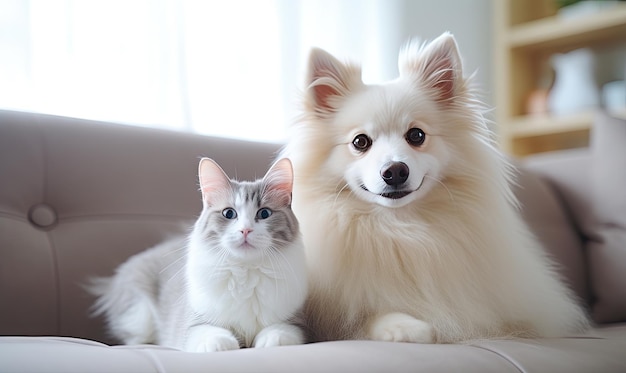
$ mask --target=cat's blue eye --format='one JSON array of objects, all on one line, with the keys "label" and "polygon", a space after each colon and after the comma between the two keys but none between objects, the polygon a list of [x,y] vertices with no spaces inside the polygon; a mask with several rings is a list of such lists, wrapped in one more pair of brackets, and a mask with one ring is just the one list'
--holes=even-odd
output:
[{"label": "cat's blue eye", "polygon": [[235,219],[237,216],[237,212],[232,208],[227,208],[222,211],[222,215],[227,219]]},{"label": "cat's blue eye", "polygon": [[272,210],[268,208],[262,208],[260,209],[259,209],[256,215],[256,218],[261,220],[269,218],[272,214]]}]

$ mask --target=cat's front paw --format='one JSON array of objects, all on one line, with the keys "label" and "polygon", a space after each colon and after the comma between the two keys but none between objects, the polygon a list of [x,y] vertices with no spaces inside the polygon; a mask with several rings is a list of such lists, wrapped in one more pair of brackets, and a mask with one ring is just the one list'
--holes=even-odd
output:
[{"label": "cat's front paw", "polygon": [[207,338],[203,341],[198,344],[193,352],[212,352],[232,350],[239,349],[239,343],[235,337],[229,336],[207,336]]},{"label": "cat's front paw", "polygon": [[304,335],[300,328],[289,324],[274,324],[276,325],[271,325],[261,330],[254,339],[253,346],[260,348],[278,346],[301,344],[304,343]]},{"label": "cat's front paw", "polygon": [[373,340],[399,342],[424,343],[434,343],[434,332],[431,325],[423,321],[403,313],[389,313],[375,319],[372,323],[369,330],[369,338]]},{"label": "cat's front paw", "polygon": [[185,344],[185,351],[202,353],[207,352],[213,352],[240,349],[239,342],[231,332],[225,329],[206,325],[198,326],[191,329],[187,340]]}]

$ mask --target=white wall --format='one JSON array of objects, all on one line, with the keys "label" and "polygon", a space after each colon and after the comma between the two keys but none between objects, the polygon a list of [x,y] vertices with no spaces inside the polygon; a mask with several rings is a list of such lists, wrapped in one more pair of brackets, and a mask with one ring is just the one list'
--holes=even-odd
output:
[{"label": "white wall", "polygon": [[484,100],[489,106],[493,105],[492,95],[493,87],[492,81],[493,61],[492,55],[493,41],[492,0],[403,0],[405,9],[402,27],[403,37],[416,36],[430,40],[445,31],[450,31],[455,36],[463,59],[464,71],[466,75],[476,72],[475,82],[484,94]]},{"label": "white wall", "polygon": [[487,101],[491,104],[492,36],[492,0],[303,0],[299,2],[282,0],[281,5],[286,13],[285,43],[290,49],[288,53],[299,53],[299,57],[292,59],[297,67],[290,74],[303,74],[310,45],[320,47],[342,59],[352,60],[362,65],[364,81],[374,83],[393,79],[398,76],[397,59],[399,50],[410,39],[431,40],[448,30],[453,33],[461,50],[466,76],[477,70],[476,82],[486,94]]},{"label": "white wall", "polygon": [[386,80],[392,79],[398,75],[397,58],[399,49],[411,38],[418,38],[422,40],[432,40],[445,31],[450,31],[455,37],[459,46],[464,66],[464,72],[466,76],[476,72],[474,81],[484,95],[483,99],[489,106],[493,106],[492,93],[493,89],[492,78],[493,62],[492,55],[493,43],[492,0],[387,0],[378,5],[384,7],[382,24],[392,29],[384,30],[383,35],[387,41],[385,45],[379,46],[378,51],[384,56],[378,56],[377,63],[367,59],[363,60],[364,75],[367,75],[368,64],[376,64],[384,66],[383,72],[378,75]]},{"label": "white wall", "polygon": [[[203,1],[187,0],[113,2],[105,0],[78,1],[56,0],[52,1],[0,0],[0,107],[36,111],[94,119],[198,131],[209,134],[275,141],[281,141],[285,128],[299,112],[298,102],[304,80],[308,53],[311,46],[321,47],[341,58],[362,62],[364,81],[374,83],[396,78],[398,50],[413,36],[429,40],[449,30],[457,37],[467,73],[478,70],[476,81],[486,94],[486,103],[491,104],[491,0],[341,0]],[[233,118],[233,114],[244,102],[247,109]],[[239,14],[239,8],[248,5],[248,13]],[[112,19],[115,33],[106,31]],[[262,117],[263,127],[257,124]]]}]

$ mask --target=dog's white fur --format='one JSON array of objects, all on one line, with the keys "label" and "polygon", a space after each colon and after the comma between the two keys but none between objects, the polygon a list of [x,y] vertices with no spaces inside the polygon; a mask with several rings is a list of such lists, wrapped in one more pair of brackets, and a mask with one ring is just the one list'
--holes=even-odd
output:
[{"label": "dog's white fur", "polygon": [[[304,103],[304,115],[293,127],[293,132],[283,154],[292,159],[295,175],[293,207],[301,224],[306,246],[311,288],[306,308],[312,340],[366,339],[431,343],[457,342],[480,338],[504,338],[514,336],[558,336],[582,330],[589,324],[587,318],[518,214],[516,200],[511,190],[512,168],[497,149],[482,114],[483,108],[462,72],[461,61],[453,35],[446,33],[428,44],[410,43],[400,54],[400,78],[380,85],[364,85],[359,66],[341,62],[326,52],[316,49],[311,52]],[[390,191],[380,174],[388,162],[404,162],[409,168],[408,180],[400,188],[413,192],[404,197],[393,199],[380,195]],[[422,146],[410,145],[405,137],[410,128],[421,128],[427,136]],[[351,143],[359,133],[371,138],[371,147],[359,152]]]}]

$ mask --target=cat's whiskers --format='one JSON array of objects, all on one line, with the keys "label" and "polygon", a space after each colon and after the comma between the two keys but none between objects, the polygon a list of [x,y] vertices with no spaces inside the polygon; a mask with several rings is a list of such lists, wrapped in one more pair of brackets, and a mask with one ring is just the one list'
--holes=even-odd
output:
[{"label": "cat's whiskers", "polygon": [[187,245],[187,241],[185,240],[183,245],[175,249],[171,250],[170,250],[162,255],[162,257],[167,257],[173,254],[176,254],[186,250],[187,248],[186,243]]},{"label": "cat's whiskers", "polygon": [[[273,254],[275,258],[278,258],[287,265],[287,270],[292,274],[293,278],[297,278],[299,276],[296,272],[291,262],[286,256],[283,252],[282,250],[276,249],[278,248],[272,246],[273,250]],[[287,281],[290,281],[290,279],[286,277],[283,278]],[[287,294],[287,296],[291,297],[291,295]]]},{"label": "cat's whiskers", "polygon": [[[275,288],[274,291],[276,297],[280,294],[279,288],[279,284],[278,279],[276,275],[278,272],[275,264],[276,252],[276,248],[272,246],[268,246],[263,248],[263,254],[268,260],[272,270],[272,275],[271,277],[273,280]],[[265,323],[265,319],[261,322]]]},{"label": "cat's whiskers", "polygon": [[[184,260],[186,259],[186,255],[184,254],[182,255],[181,255],[166,266],[165,267],[161,269],[160,273],[164,273],[172,267]],[[163,255],[162,256],[163,258],[167,257],[171,255],[180,253],[182,251],[186,251],[186,246],[183,246],[179,248],[171,251],[169,251]],[[170,277],[173,278],[180,272],[182,268],[175,273],[174,275]]]},{"label": "cat's whiskers", "polygon": [[220,246],[216,246],[213,251],[215,254],[217,259],[214,264],[210,271],[211,275],[208,277],[207,281],[209,282],[217,279],[219,274],[220,276],[223,272],[222,270],[225,266],[224,264],[230,255],[230,251],[228,248]]},{"label": "cat's whiskers", "polygon": [[[170,278],[166,280],[167,282],[171,281],[175,279],[179,276],[184,275],[185,267],[184,265],[176,271]],[[177,300],[179,303],[180,299]],[[182,300],[182,297],[180,297],[181,298]],[[180,258],[179,260],[181,260]]]}]

